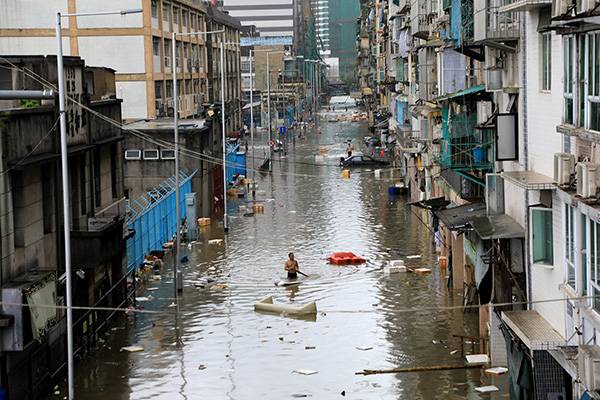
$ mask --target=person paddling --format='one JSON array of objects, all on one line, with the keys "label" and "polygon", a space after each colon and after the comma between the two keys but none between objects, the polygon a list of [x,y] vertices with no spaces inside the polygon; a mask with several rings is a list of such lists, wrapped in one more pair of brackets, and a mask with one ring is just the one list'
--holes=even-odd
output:
[{"label": "person paddling", "polygon": [[294,255],[291,251],[288,255],[288,260],[286,261],[284,269],[287,271],[287,278],[290,280],[294,280],[298,278],[299,267],[298,263],[295,259]]}]

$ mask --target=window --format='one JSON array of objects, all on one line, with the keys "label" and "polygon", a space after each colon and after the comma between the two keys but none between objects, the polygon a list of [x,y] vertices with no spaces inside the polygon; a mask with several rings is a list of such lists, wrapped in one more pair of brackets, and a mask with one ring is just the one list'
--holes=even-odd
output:
[{"label": "window", "polygon": [[144,149],[143,154],[144,161],[145,160],[158,160],[159,158],[159,151],[155,149]]},{"label": "window", "polygon": [[151,5],[151,12],[152,18],[158,19],[158,4],[157,0],[152,0]]},{"label": "window", "polygon": [[167,98],[171,98],[173,95],[172,82],[171,80],[167,80],[166,83],[166,96]]},{"label": "window", "polygon": [[532,225],[531,233],[532,251],[532,262],[538,264],[553,265],[553,242],[552,219],[552,209],[539,207],[531,208],[530,214]]},{"label": "window", "polygon": [[161,159],[166,160],[170,160],[175,159],[175,150],[163,149],[161,151]]},{"label": "window", "polygon": [[564,83],[563,93],[564,101],[563,122],[569,124],[574,124],[574,92],[573,88],[575,80],[574,77],[574,58],[575,54],[574,43],[574,36],[565,36],[563,40],[563,47],[564,75],[563,79]]},{"label": "window", "polygon": [[162,81],[155,81],[155,98],[158,99],[162,99],[163,97],[163,90]]},{"label": "window", "polygon": [[94,180],[93,178],[94,194],[94,203],[95,207],[101,207],[101,189],[102,191],[101,182],[101,153],[99,148],[95,148],[93,152],[93,172]]},{"label": "window", "polygon": [[552,41],[551,32],[541,34],[541,58],[540,62],[541,70],[541,90],[547,91],[551,90],[551,39]]},{"label": "window", "polygon": [[179,9],[175,7],[173,9],[173,22],[175,25],[179,25],[179,18],[180,14],[179,13]]},{"label": "window", "polygon": [[156,37],[153,37],[152,41],[153,43],[153,55],[156,56],[160,56],[160,39]]},{"label": "window", "polygon": [[119,198],[119,185],[118,187],[119,181],[118,168],[118,164],[117,155],[119,151],[120,145],[116,143],[112,143],[110,146],[110,161],[111,183],[111,194],[113,199]]},{"label": "window", "polygon": [[600,131],[600,44],[600,33],[587,34],[586,68],[587,74],[586,78],[587,86],[587,92],[586,110],[587,112],[586,127],[592,130]]},{"label": "window", "polygon": [[86,167],[87,161],[85,155],[80,157],[79,164],[79,182],[80,188],[79,186],[80,202],[80,215],[87,215],[87,193],[86,188],[87,190]]},{"label": "window", "polygon": [[188,25],[188,12],[186,11],[182,11],[182,23],[183,27],[187,27]]},{"label": "window", "polygon": [[54,164],[50,164],[42,165],[42,197],[43,219],[43,230],[44,234],[52,233],[54,230],[54,216],[55,218],[54,209],[55,205],[54,200],[55,187],[54,186]]},{"label": "window", "polygon": [[567,284],[576,290],[575,254],[575,211],[574,207],[568,204],[565,204],[565,258],[567,269]]},{"label": "window", "polygon": [[170,21],[170,5],[167,3],[163,3],[162,13],[163,15],[163,21],[167,23],[167,25]]},{"label": "window", "polygon": [[140,160],[141,158],[141,150],[133,149],[127,149],[129,150],[125,150],[125,159],[128,160]]}]

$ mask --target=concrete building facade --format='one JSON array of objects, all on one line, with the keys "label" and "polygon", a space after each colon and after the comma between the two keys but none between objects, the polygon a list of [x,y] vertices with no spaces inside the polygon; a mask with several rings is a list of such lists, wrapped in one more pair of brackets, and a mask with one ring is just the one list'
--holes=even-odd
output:
[{"label": "concrete building facade", "polygon": [[[1,298],[8,303],[27,303],[29,307],[2,304],[0,313],[3,324],[0,330],[0,387],[5,390],[8,399],[37,399],[47,390],[52,376],[62,369],[65,358],[65,313],[60,309],[36,308],[36,304],[64,306],[65,296],[60,153],[57,98],[40,101],[3,101],[0,105],[0,280]],[[123,191],[122,135],[120,127],[106,122],[97,115],[121,121],[121,101],[115,97],[114,71],[103,68],[86,68],[82,60],[75,58],[65,58],[65,64],[68,96],[83,104],[86,109],[71,102],[67,105],[67,136],[70,168],[69,181],[73,278],[73,306],[122,307],[126,300],[125,243],[125,201]],[[0,90],[41,90],[57,83],[56,58],[39,56],[0,58]],[[111,316],[111,312],[75,310],[73,329],[76,349],[83,349],[94,344]]]},{"label": "concrete building facade", "polygon": [[599,243],[598,172],[600,168],[600,36],[597,3],[582,1],[517,1],[511,2],[452,0],[443,2],[363,0],[357,47],[362,98],[372,111],[372,129],[383,137],[395,137],[395,162],[403,171],[414,205],[428,210],[423,214],[435,232],[441,273],[448,273],[448,290],[461,292],[465,303],[477,309],[479,321],[478,349],[489,354],[493,366],[508,366],[510,398],[531,398],[596,399],[600,390],[596,363],[600,362],[600,350],[597,333],[600,329]]},{"label": "concrete building facade", "polygon": [[[119,2],[119,9],[142,9],[144,13],[121,16],[105,16],[63,19],[64,51],[66,55],[81,56],[89,65],[100,65],[112,68],[116,71],[117,95],[123,99],[123,119],[130,120],[165,117],[173,111],[172,64],[176,63],[180,84],[181,117],[193,117],[203,112],[203,105],[209,101],[209,81],[215,77],[208,77],[208,53],[215,50],[207,46],[207,41],[213,39],[204,35],[181,36],[172,44],[172,32],[182,33],[208,30],[208,6],[204,2],[183,0],[128,0]],[[44,1],[38,0],[9,0],[3,4],[3,12],[0,16],[0,54],[55,54],[54,24],[56,12],[70,13],[106,10],[106,3],[101,1],[61,0]],[[176,46],[177,52],[176,60],[172,60],[172,46]],[[229,34],[228,41],[238,41],[235,34]],[[231,27],[238,29],[234,22]]]}]

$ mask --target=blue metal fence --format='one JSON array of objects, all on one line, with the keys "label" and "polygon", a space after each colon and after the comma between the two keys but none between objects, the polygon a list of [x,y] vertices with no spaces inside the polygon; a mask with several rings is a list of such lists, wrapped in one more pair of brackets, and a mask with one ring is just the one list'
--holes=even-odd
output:
[{"label": "blue metal fence", "polygon": [[231,182],[236,174],[240,174],[246,176],[247,172],[246,165],[246,155],[245,151],[241,150],[239,144],[232,145],[228,143],[227,147],[226,162],[227,166],[226,168],[227,182]]},{"label": "blue metal fence", "polygon": [[[130,272],[142,264],[146,254],[153,250],[161,250],[163,244],[172,238],[176,232],[176,210],[175,177],[171,177],[152,190],[129,203],[127,225],[129,229],[135,231],[135,235],[127,240],[127,271]],[[185,195],[192,191],[192,177],[196,174],[197,170],[189,174],[181,171],[180,178],[180,203],[181,217],[186,218]]]}]

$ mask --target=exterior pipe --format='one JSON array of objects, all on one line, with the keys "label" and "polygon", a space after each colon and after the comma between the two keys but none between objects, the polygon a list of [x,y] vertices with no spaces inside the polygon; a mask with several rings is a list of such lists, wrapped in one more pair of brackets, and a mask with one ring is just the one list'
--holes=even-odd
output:
[{"label": "exterior pipe", "polygon": [[43,90],[39,91],[35,90],[0,90],[0,100],[35,100],[54,99],[55,95],[55,92],[50,90]]}]

